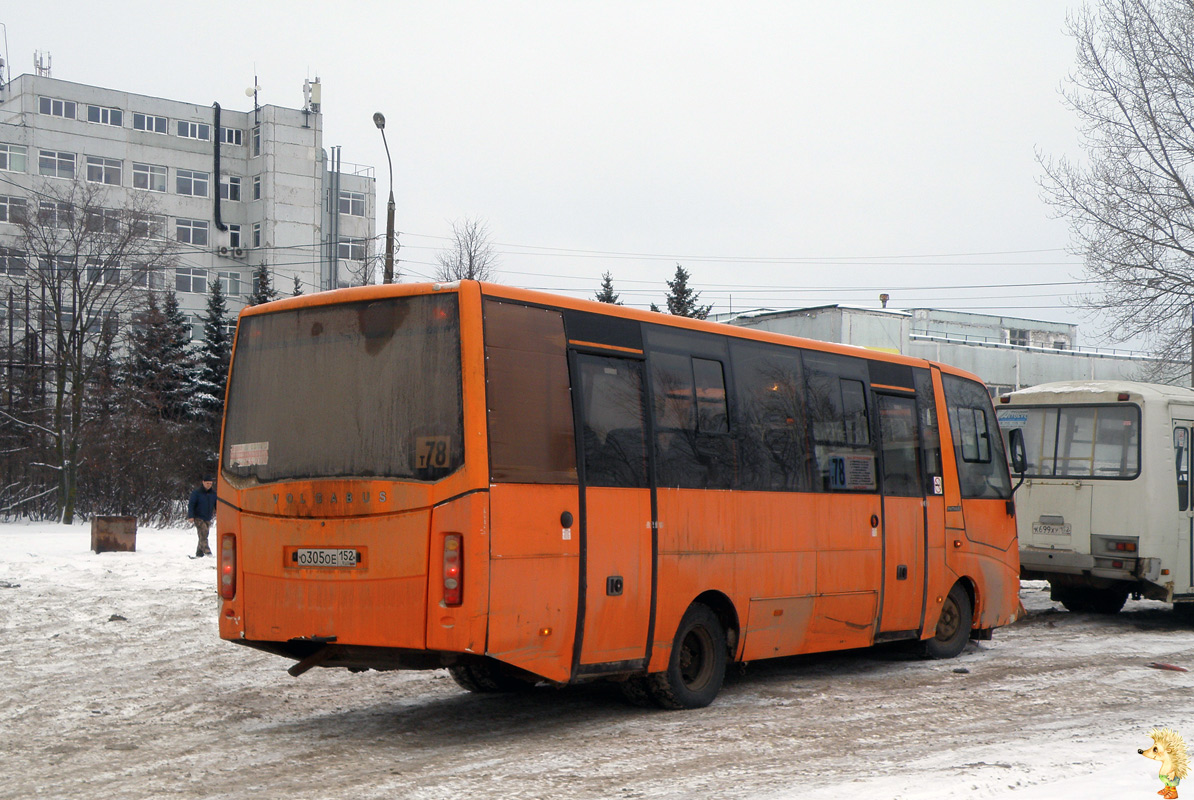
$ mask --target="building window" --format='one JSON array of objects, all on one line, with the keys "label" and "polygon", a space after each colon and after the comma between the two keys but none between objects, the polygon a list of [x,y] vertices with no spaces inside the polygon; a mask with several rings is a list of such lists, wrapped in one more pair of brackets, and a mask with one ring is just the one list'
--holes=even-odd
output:
[{"label": "building window", "polygon": [[1022,329],[1007,329],[1008,342],[1010,345],[1021,346],[1028,346],[1030,343],[1030,331]]},{"label": "building window", "polygon": [[190,122],[179,120],[177,123],[177,134],[179,137],[195,139],[205,141],[210,140],[211,133],[211,129],[209,125],[201,123]]},{"label": "building window", "polygon": [[85,214],[85,229],[91,232],[120,233],[121,212],[115,209],[86,209]]},{"label": "building window", "polygon": [[236,272],[219,271],[218,276],[219,285],[225,296],[240,296],[240,274]]},{"label": "building window", "polygon": [[86,174],[89,182],[101,183],[119,186],[122,182],[122,160],[92,156],[87,156]]},{"label": "building window", "polygon": [[252,227],[252,245],[255,249],[261,247],[261,223],[254,223]]},{"label": "building window", "polygon": [[0,195],[0,222],[18,223],[24,220],[27,209],[26,200],[23,198]]},{"label": "building window", "polygon": [[338,253],[338,258],[342,260],[357,261],[364,261],[366,258],[366,248],[367,240],[362,238],[343,238],[339,240]]},{"label": "building window", "polygon": [[166,134],[168,130],[168,121],[166,117],[137,113],[133,113],[133,125],[134,129],[162,134]]},{"label": "building window", "polygon": [[111,108],[89,105],[87,108],[87,118],[89,122],[110,125],[118,127],[123,127],[123,113],[121,109],[115,108]]},{"label": "building window", "polygon": [[103,264],[95,259],[89,259],[86,264],[86,280],[89,285],[100,285],[115,286],[119,278],[119,267],[114,264]]},{"label": "building window", "polygon": [[25,172],[27,168],[26,153],[26,146],[6,144],[0,144],[0,170],[19,172]]},{"label": "building window", "polygon": [[71,179],[75,178],[76,157],[74,153],[46,150],[39,150],[39,174],[43,176]]},{"label": "building window", "polygon": [[261,130],[260,126],[255,126],[251,132],[251,156],[255,157],[261,155]]},{"label": "building window", "polygon": [[228,224],[229,243],[229,247],[234,248],[240,248],[242,244],[241,225],[237,224]]},{"label": "building window", "polygon": [[208,243],[208,225],[207,221],[184,219],[179,218],[176,222],[176,240],[180,242],[205,247]]},{"label": "building window", "polygon": [[165,238],[167,221],[164,215],[134,213],[130,218],[129,223],[131,233],[135,236],[141,238]]},{"label": "building window", "polygon": [[226,200],[237,202],[241,201],[241,178],[237,176],[222,176],[220,180],[220,198]]},{"label": "building window", "polygon": [[207,270],[195,268],[178,267],[176,271],[176,291],[184,293],[207,293]]},{"label": "building window", "polygon": [[46,97],[39,97],[39,113],[43,114],[71,119],[76,119],[76,103],[72,101],[67,101]]},{"label": "building window", "polygon": [[261,200],[261,190],[262,182],[260,176],[253,176],[253,200]]},{"label": "building window", "polygon": [[339,202],[339,213],[344,215],[361,216],[365,216],[365,197],[364,193],[348,191],[341,191]]},{"label": "building window", "polygon": [[166,192],[167,170],[165,166],[142,164],[133,162],[133,187],[158,192]]},{"label": "building window", "polygon": [[181,195],[208,197],[209,173],[182,169],[176,169],[176,192]]},{"label": "building window", "polygon": [[133,285],[140,288],[146,288],[152,290],[159,290],[165,287],[165,278],[163,270],[158,267],[152,267],[142,264],[132,266]]},{"label": "building window", "polygon": [[73,221],[73,209],[70,203],[58,201],[40,200],[38,206],[38,220],[40,224],[55,228],[65,229],[69,227]]},{"label": "building window", "polygon": [[220,141],[225,144],[239,146],[243,145],[243,131],[240,129],[220,127]]},{"label": "building window", "polygon": [[24,253],[16,249],[4,247],[0,247],[0,274],[9,275],[24,275],[27,267],[27,259]]}]

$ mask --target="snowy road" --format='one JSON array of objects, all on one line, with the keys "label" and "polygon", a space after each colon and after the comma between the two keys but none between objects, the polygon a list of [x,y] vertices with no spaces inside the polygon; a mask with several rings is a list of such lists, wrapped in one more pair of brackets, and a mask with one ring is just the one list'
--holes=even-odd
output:
[{"label": "snowy road", "polygon": [[296,679],[284,672],[291,662],[223,642],[216,635],[215,563],[185,557],[194,547],[190,532],[140,530],[137,553],[91,554],[85,527],[0,524],[0,772],[0,798],[412,798],[904,798],[1009,797],[1150,798],[1160,786],[1155,765],[1136,754],[1153,726],[1172,726],[1194,740],[1194,673],[1149,669],[1154,660],[1194,667],[1194,630],[1158,602],[1132,602],[1112,619],[1066,613],[1035,583],[1021,591],[1029,617],[949,662],[922,661],[889,649],[758,662],[734,676],[711,708],[669,713],[632,708],[605,686],[541,689],[523,696],[475,696],[458,689],[445,672],[354,674],[316,669]]}]

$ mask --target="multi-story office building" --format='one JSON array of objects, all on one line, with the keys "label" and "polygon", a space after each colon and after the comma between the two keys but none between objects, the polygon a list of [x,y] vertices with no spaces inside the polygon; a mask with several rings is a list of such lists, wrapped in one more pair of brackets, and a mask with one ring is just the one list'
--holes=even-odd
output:
[{"label": "multi-story office building", "polygon": [[[211,281],[220,281],[233,316],[245,304],[255,267],[267,265],[275,288],[283,297],[293,293],[296,280],[304,293],[366,282],[373,263],[375,219],[375,181],[372,168],[340,164],[337,147],[330,158],[324,147],[319,82],[304,84],[304,107],[296,109],[265,105],[245,111],[164,99],[26,74],[0,86],[0,248],[11,245],[17,230],[11,215],[45,202],[46,188],[74,181],[96,184],[105,190],[105,202],[115,210],[152,200],[155,233],[177,241],[177,264],[171,272],[151,275],[146,288],[174,288],[197,337]],[[21,253],[0,249],[0,284],[18,285],[26,274]]]}]

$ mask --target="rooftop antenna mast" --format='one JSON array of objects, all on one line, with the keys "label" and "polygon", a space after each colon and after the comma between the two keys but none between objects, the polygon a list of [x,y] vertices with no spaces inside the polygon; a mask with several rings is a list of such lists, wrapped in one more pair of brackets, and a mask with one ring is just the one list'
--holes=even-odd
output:
[{"label": "rooftop antenna mast", "polygon": [[258,94],[262,87],[258,83],[257,75],[255,73],[253,86],[246,89],[245,92],[246,96],[252,96],[254,103],[254,125],[260,124],[259,113]]},{"label": "rooftop antenna mast", "polygon": [[49,52],[35,51],[34,58],[35,75],[42,77],[51,77],[51,69],[52,57]]}]

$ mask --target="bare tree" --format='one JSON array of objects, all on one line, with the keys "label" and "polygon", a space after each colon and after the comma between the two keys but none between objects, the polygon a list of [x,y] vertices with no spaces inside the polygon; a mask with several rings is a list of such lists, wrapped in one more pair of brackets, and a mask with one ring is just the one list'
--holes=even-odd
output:
[{"label": "bare tree", "polygon": [[1068,106],[1077,114],[1083,134],[1084,163],[1040,156],[1046,198],[1071,225],[1074,249],[1083,257],[1087,276],[1098,288],[1083,297],[1084,305],[1107,314],[1110,329],[1123,338],[1143,336],[1160,357],[1185,363],[1189,354],[1188,332],[1194,300],[1194,127],[1194,0],[1095,0],[1069,17],[1068,27],[1077,44],[1077,65],[1064,93]]},{"label": "bare tree", "polygon": [[52,498],[54,515],[66,524],[74,519],[80,453],[97,419],[96,387],[109,369],[122,314],[137,305],[143,288],[154,288],[162,282],[165,269],[173,265],[176,244],[165,236],[164,219],[156,215],[150,200],[134,193],[120,209],[106,206],[107,191],[98,183],[44,181],[8,221],[16,224],[17,234],[4,242],[7,264],[0,280],[20,302],[9,307],[13,330],[21,330],[22,341],[10,351],[9,375],[16,366],[22,377],[20,394],[8,396],[0,414],[8,432],[3,447],[10,466],[17,459],[29,468],[19,479],[7,478],[0,487],[0,513]]},{"label": "bare tree", "polygon": [[489,240],[489,233],[484,222],[477,219],[462,219],[452,223],[453,240],[446,249],[437,254],[437,262],[436,279],[442,281],[469,280],[491,281],[495,279],[494,273],[497,265],[497,256]]}]

